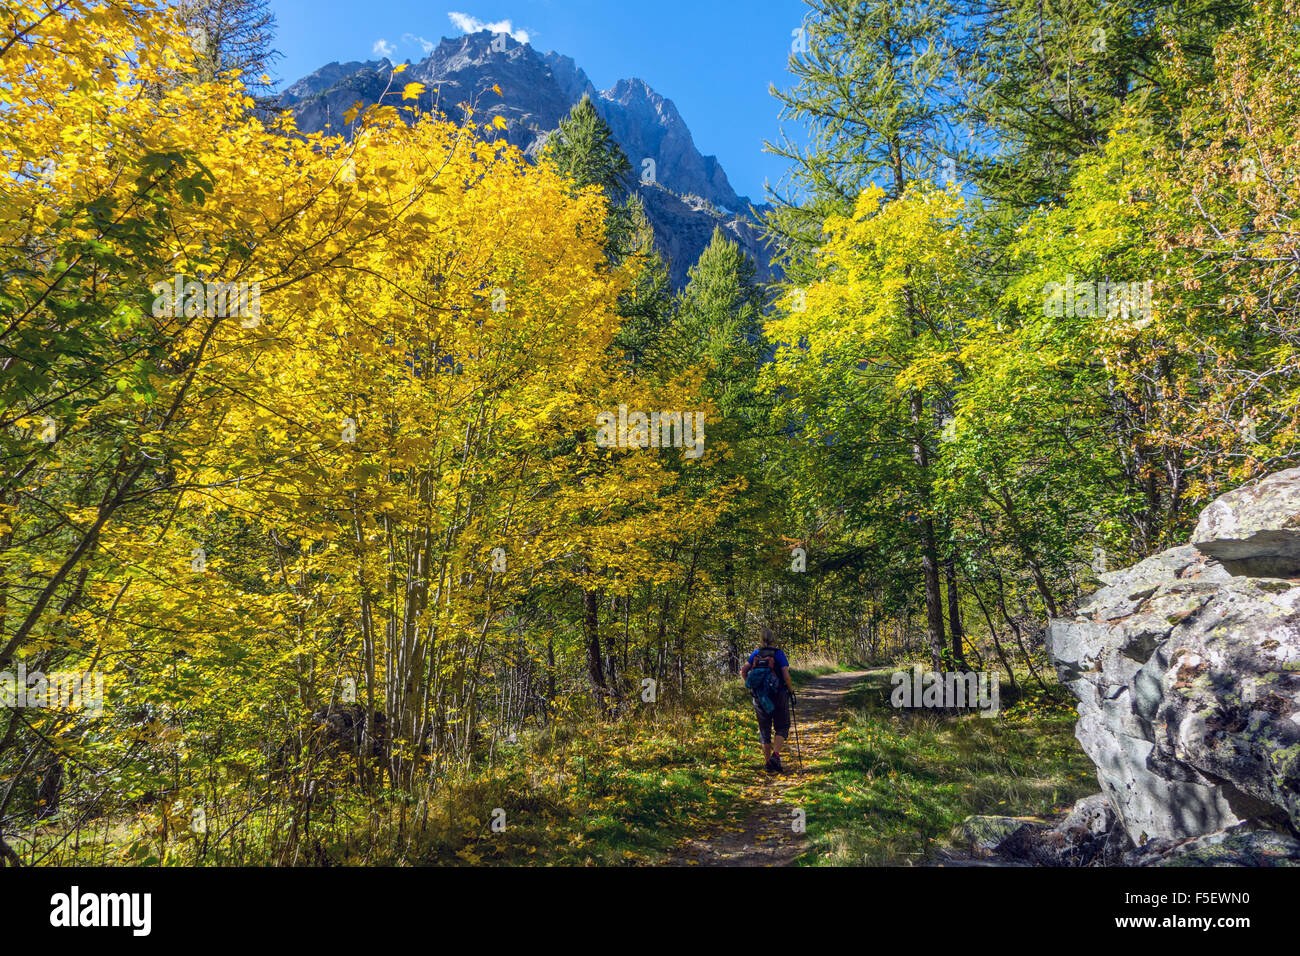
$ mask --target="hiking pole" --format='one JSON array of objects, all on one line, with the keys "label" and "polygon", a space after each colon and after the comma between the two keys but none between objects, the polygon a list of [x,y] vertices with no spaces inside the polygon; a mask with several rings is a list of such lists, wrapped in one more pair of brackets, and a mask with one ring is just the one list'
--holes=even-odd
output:
[{"label": "hiking pole", "polygon": [[791,710],[792,726],[794,733],[799,770],[799,775],[803,772],[801,747],[797,723],[797,710],[795,702],[792,694],[791,705]]}]

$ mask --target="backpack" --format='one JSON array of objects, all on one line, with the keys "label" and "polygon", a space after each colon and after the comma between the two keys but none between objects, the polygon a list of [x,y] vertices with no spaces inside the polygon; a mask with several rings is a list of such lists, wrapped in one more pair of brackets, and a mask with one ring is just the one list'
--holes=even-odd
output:
[{"label": "backpack", "polygon": [[746,685],[753,695],[756,705],[765,713],[771,713],[777,708],[776,700],[784,684],[777,670],[775,648],[761,648],[746,679]]}]

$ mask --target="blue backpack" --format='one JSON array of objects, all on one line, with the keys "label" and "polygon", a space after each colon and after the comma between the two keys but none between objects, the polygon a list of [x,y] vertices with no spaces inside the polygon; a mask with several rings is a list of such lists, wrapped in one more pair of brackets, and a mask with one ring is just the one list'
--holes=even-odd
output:
[{"label": "blue backpack", "polygon": [[777,670],[775,649],[766,647],[760,649],[746,680],[746,685],[753,695],[756,705],[765,713],[772,713],[777,707],[776,701],[782,687],[782,680]]}]

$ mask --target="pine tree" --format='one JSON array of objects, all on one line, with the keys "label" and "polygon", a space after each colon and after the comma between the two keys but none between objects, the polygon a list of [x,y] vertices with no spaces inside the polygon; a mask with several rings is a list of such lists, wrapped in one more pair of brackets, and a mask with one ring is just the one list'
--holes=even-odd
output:
[{"label": "pine tree", "polygon": [[1151,120],[1162,125],[1170,121],[1169,104],[1156,95],[1167,79],[1159,60],[1172,43],[1207,76],[1212,70],[1213,39],[1226,27],[1243,19],[1250,5],[1239,0],[1132,0],[1102,3],[1097,0],[1067,0],[1047,5],[1035,0],[970,0],[963,12],[961,32],[954,34],[953,60],[961,65],[957,78],[962,118],[972,138],[962,163],[982,192],[1015,218],[1044,204],[1063,201],[1080,157],[1098,150],[1122,108],[1135,100]]},{"label": "pine tree", "polygon": [[646,214],[643,201],[638,195],[632,194],[623,208],[629,226],[622,250],[617,250],[620,257],[637,261],[637,270],[630,288],[620,296],[618,310],[623,322],[615,341],[616,348],[621,349],[628,363],[634,367],[641,367],[668,325],[672,322],[674,307],[672,286],[668,268],[655,243],[653,227]]},{"label": "pine tree", "polygon": [[281,55],[272,46],[276,24],[275,15],[269,8],[268,0],[181,0],[177,8],[178,16],[189,29],[198,55],[201,79],[210,80],[222,73],[236,71],[241,82],[250,90],[266,91],[269,85],[260,79]]},{"label": "pine tree", "polygon": [[755,376],[763,352],[761,323],[764,295],[756,280],[756,265],[736,242],[728,238],[720,227],[716,227],[711,241],[689,272],[688,284],[678,301],[678,319],[673,328],[672,346],[677,353],[693,360],[707,359],[714,368],[709,380],[716,400],[728,418],[753,409]]},{"label": "pine tree", "polygon": [[[798,283],[816,277],[809,255],[821,241],[821,226],[830,216],[851,214],[859,195],[870,186],[879,186],[890,201],[902,197],[912,179],[932,177],[942,155],[947,112],[940,99],[948,87],[948,63],[941,51],[942,38],[952,26],[954,11],[950,0],[921,0],[902,8],[890,0],[807,0],[812,12],[804,23],[807,51],[792,58],[791,69],[799,81],[793,90],[775,93],[784,105],[781,118],[803,121],[812,140],[805,149],[789,142],[767,148],[792,161],[791,193],[777,198],[776,210],[766,219],[769,233],[783,249],[788,274]],[[932,663],[938,671],[946,654],[945,619],[938,564],[937,534],[931,508],[932,457],[935,443],[934,412],[921,388],[908,395],[906,418],[899,426],[911,448],[915,479],[910,492],[919,512],[917,527]],[[905,287],[901,293],[915,335],[920,323],[912,291]]]},{"label": "pine tree", "polygon": [[606,122],[599,116],[589,95],[584,95],[581,101],[574,106],[547,143],[543,156],[578,189],[596,185],[603,190],[611,205],[617,205],[626,194],[626,177],[631,171],[631,165]]},{"label": "pine tree", "polygon": [[[626,177],[633,167],[589,96],[584,96],[562,121],[543,153],[543,161],[549,164],[577,190],[598,187],[604,195],[607,207],[604,249],[611,267],[633,261],[636,270],[630,288],[620,295],[617,306],[622,325],[609,351],[639,371],[671,314],[672,300],[667,269],[655,246],[653,230],[639,196],[627,197]],[[613,655],[603,656],[599,620],[600,587],[583,582],[581,588],[581,618],[589,677],[603,713],[610,713],[611,692],[605,677],[607,662],[612,669]],[[584,578],[598,578],[598,569],[583,558]]]},{"label": "pine tree", "polygon": [[950,0],[923,0],[903,6],[884,0],[807,0],[810,9],[789,67],[798,81],[792,89],[771,91],[782,104],[781,119],[801,124],[810,141],[803,147],[783,134],[780,144],[767,143],[767,150],[790,161],[791,170],[783,191],[770,195],[775,207],[766,225],[788,254],[788,266],[795,267],[804,252],[819,244],[821,225],[829,215],[849,213],[862,189],[876,183],[896,198],[910,179],[933,176],[941,161],[948,115],[940,98],[947,85],[948,66],[941,52],[941,40],[954,15]]},{"label": "pine tree", "polygon": [[714,481],[743,480],[746,492],[722,520],[708,547],[720,569],[726,597],[724,632],[729,668],[734,674],[739,668],[742,639],[746,629],[744,610],[736,600],[737,582],[758,573],[755,549],[741,547],[768,515],[777,513],[780,507],[764,477],[764,454],[771,445],[770,422],[771,401],[758,387],[760,364],[768,351],[762,327],[765,294],[756,280],[756,266],[744,250],[719,227],[689,274],[688,284],[677,300],[676,316],[659,349],[660,365],[682,367],[703,363],[709,368],[702,389],[721,414],[720,421],[710,424],[710,435],[727,445],[731,453],[714,467]]}]

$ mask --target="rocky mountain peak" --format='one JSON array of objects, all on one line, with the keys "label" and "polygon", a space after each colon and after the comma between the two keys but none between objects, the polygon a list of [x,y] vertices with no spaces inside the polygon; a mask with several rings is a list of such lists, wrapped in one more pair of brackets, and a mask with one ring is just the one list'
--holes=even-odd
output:
[{"label": "rocky mountain peak", "polygon": [[[609,90],[598,91],[573,59],[555,52],[543,53],[505,33],[484,31],[441,40],[428,56],[411,66],[387,93],[386,101],[398,102],[403,84],[414,81],[428,87],[420,107],[440,110],[459,121],[461,104],[473,103],[478,114],[499,115],[508,120],[507,139],[534,159],[561,120],[584,95],[589,95],[633,165],[632,185],[642,194],[676,287],[684,286],[689,271],[719,225],[739,242],[757,263],[760,278],[770,277],[770,256],[759,240],[757,225],[749,214],[750,200],[736,194],[716,157],[702,155],[675,104],[640,78],[621,79]],[[388,88],[393,64],[387,58],[374,61],[331,63],[290,85],[282,95],[282,102],[293,110],[299,128],[306,132],[341,128],[341,117],[358,102],[364,106],[376,103]]]},{"label": "rocky mountain peak", "polygon": [[483,30],[476,33],[466,34],[453,38],[443,38],[435,49],[418,65],[421,71],[433,79],[438,79],[472,67],[480,67],[497,58],[509,61],[518,61],[524,59],[536,59],[536,55],[531,46],[521,43],[508,34]]},{"label": "rocky mountain peak", "polygon": [[282,94],[282,99],[287,102],[291,102],[308,98],[324,92],[349,77],[364,73],[372,73],[391,70],[394,65],[386,57],[373,61],[354,61],[345,63],[333,62],[327,64],[291,85]]}]

